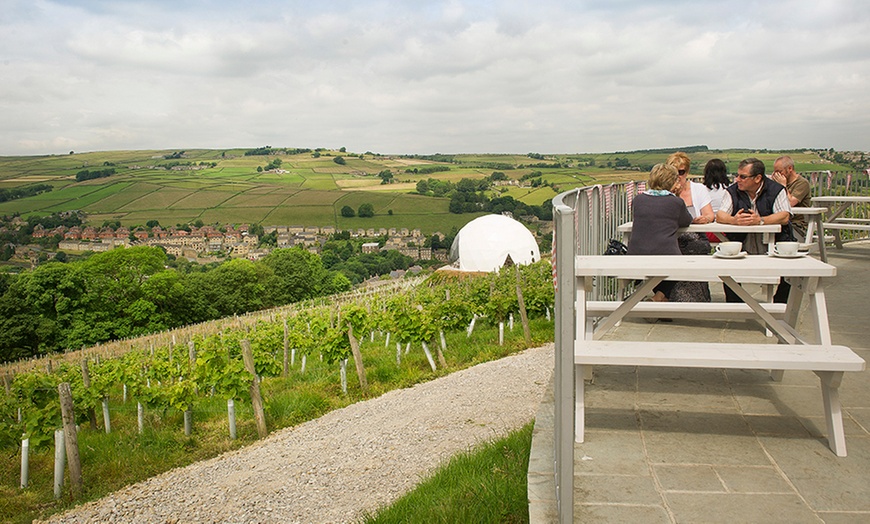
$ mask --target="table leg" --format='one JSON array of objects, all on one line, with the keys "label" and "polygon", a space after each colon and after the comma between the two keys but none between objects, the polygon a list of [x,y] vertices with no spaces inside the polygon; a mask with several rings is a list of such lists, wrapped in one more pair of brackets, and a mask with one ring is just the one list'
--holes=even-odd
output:
[{"label": "table leg", "polygon": [[[844,203],[835,209],[827,219],[828,222],[833,222],[846,211],[846,209],[850,207],[851,203],[847,202],[848,203]],[[842,244],[841,233],[839,229],[834,229],[833,232],[835,245],[838,249],[842,249]]]},{"label": "table leg", "polygon": [[843,457],[847,456],[841,406],[839,398],[838,388],[842,380],[843,372],[820,372],[816,372],[820,379],[826,418],[828,444],[837,456]]},{"label": "table leg", "polygon": [[771,233],[763,233],[762,235],[763,243],[767,244],[768,251],[768,255],[773,255],[774,251],[774,247],[776,240],[775,234]]},{"label": "table leg", "polygon": [[[825,235],[822,218],[820,214],[818,214],[813,216],[813,221],[816,225],[819,249],[820,261],[827,263],[827,259],[825,243]],[[811,236],[807,240],[809,243],[811,240]]]},{"label": "table leg", "polygon": [[817,342],[822,345],[832,345],[832,340],[828,316],[827,315],[826,298],[822,282],[819,283],[814,291],[810,295],[810,308],[812,312],[814,325],[816,332]]},{"label": "table leg", "polygon": [[580,443],[584,442],[585,436],[585,375],[588,369],[591,371],[591,366],[581,365],[575,365],[575,417],[574,438],[575,442]]},{"label": "table leg", "polygon": [[784,320],[792,329],[796,327],[802,301],[804,294],[807,293],[807,282],[805,278],[790,277],[786,279],[792,287],[787,302]]},{"label": "table leg", "polygon": [[651,277],[638,288],[599,325],[592,336],[592,339],[598,340],[608,331],[612,328],[652,290],[656,286],[665,278],[663,277]]},{"label": "table leg", "polygon": [[[796,326],[804,293],[806,293],[807,287],[806,278],[790,277],[786,279],[792,287],[788,297],[785,315],[783,321],[794,330]],[[781,382],[784,374],[784,370],[771,370],[770,375],[773,381]]]},{"label": "table leg", "polygon": [[737,294],[739,298],[751,308],[776,335],[779,339],[788,344],[800,343],[800,339],[793,327],[787,324],[778,321],[755,300],[749,292],[748,292],[730,276],[726,275],[719,275],[720,280]]}]

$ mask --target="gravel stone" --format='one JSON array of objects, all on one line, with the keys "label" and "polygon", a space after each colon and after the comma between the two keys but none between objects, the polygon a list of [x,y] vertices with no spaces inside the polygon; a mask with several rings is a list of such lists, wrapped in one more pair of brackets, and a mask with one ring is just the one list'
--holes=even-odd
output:
[{"label": "gravel stone", "polygon": [[485,363],[413,387],[391,391],[377,398],[360,402],[291,428],[285,428],[250,446],[162,474],[49,518],[48,523],[171,523],[175,522],[268,523],[328,523],[357,522],[363,513],[388,505],[413,488],[450,457],[481,442],[498,438],[532,420],[553,371],[553,344]]}]

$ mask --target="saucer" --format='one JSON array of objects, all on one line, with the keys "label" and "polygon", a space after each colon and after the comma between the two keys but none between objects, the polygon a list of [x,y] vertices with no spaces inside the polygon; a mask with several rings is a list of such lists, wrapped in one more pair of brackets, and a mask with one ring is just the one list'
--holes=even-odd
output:
[{"label": "saucer", "polygon": [[770,253],[771,256],[778,258],[788,258],[786,259],[794,258],[798,258],[807,256],[810,253],[805,251],[806,252],[799,252],[793,255],[789,255],[773,253]]},{"label": "saucer", "polygon": [[730,259],[737,259],[745,257],[748,253],[745,251],[741,251],[741,252],[735,255],[726,255],[716,252],[714,252],[713,256],[717,258]]}]

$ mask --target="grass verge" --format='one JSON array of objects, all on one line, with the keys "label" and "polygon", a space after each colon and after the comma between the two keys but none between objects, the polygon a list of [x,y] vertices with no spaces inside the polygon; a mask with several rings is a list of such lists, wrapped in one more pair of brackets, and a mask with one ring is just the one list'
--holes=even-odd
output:
[{"label": "grass verge", "polygon": [[464,522],[481,524],[494,523],[529,523],[527,488],[527,474],[532,434],[534,423],[529,423],[521,429],[511,433],[501,439],[487,443],[467,452],[455,456],[415,489],[402,497],[390,506],[364,517],[364,524],[396,524],[413,522],[442,523],[453,523]]}]

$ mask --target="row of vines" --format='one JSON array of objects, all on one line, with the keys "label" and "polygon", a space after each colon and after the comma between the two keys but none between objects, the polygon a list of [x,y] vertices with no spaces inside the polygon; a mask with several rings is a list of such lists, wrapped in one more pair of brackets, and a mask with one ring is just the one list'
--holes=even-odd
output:
[{"label": "row of vines", "polygon": [[[5,371],[0,396],[0,447],[6,454],[50,448],[64,423],[59,388],[68,383],[78,431],[111,431],[111,404],[135,405],[139,414],[139,433],[143,433],[143,413],[155,414],[151,424],[172,420],[171,413],[184,414],[184,426],[176,429],[189,435],[195,422],[190,415],[219,400],[228,402],[229,438],[235,438],[234,405],[244,406],[245,416],[255,416],[260,383],[271,380],[290,380],[313,363],[330,371],[346,396],[349,386],[361,398],[384,391],[381,387],[370,388],[370,374],[376,383],[382,373],[366,369],[375,350],[395,352],[394,366],[403,367],[409,351],[422,351],[426,357],[419,375],[422,379],[451,369],[451,352],[445,340],[471,336],[475,325],[501,329],[521,316],[528,345],[528,318],[549,319],[553,300],[550,266],[545,261],[528,266],[512,267],[495,274],[460,277],[438,272],[413,286],[394,287],[380,291],[347,294],[214,324],[165,337],[162,344],[157,336],[125,341],[126,351],[83,351],[61,356],[25,371]],[[355,368],[356,381],[347,379],[349,363]],[[259,437],[263,436],[268,421],[264,419]],[[88,464],[81,464],[87,479]]]}]

